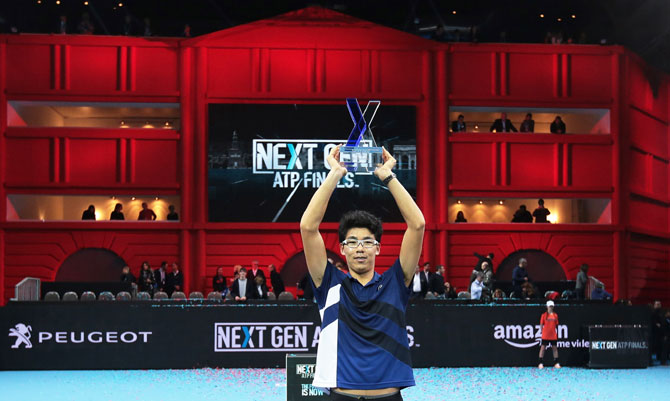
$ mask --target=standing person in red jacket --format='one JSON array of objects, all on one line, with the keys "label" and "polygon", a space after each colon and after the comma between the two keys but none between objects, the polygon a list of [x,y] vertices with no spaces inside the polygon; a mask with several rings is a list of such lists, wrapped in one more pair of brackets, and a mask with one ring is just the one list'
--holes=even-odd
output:
[{"label": "standing person in red jacket", "polygon": [[558,362],[557,335],[557,328],[559,323],[557,314],[554,311],[554,302],[550,300],[546,302],[547,312],[542,314],[540,323],[542,330],[541,345],[539,353],[539,360],[538,369],[544,369],[543,360],[546,346],[551,345],[554,359],[554,368],[562,368]]}]

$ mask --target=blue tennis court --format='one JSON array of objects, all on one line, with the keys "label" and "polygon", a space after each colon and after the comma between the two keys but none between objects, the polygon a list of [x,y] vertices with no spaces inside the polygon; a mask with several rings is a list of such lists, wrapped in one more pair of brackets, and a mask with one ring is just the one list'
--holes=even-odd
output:
[{"label": "blue tennis court", "polygon": [[[95,401],[144,400],[180,401],[193,400],[277,401],[286,399],[285,369],[198,369],[190,370],[42,371],[0,371],[0,392],[3,400]],[[415,369],[417,386],[403,391],[404,399],[409,401],[438,400],[608,400],[669,400],[670,366],[657,366],[648,369],[636,370],[593,370],[581,368],[544,369],[528,368],[449,368]]]}]

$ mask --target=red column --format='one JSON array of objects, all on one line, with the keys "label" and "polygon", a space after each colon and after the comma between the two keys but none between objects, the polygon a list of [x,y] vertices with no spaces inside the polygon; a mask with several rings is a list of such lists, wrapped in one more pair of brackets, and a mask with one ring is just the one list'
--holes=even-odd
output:
[{"label": "red column", "polygon": [[[207,124],[208,104],[206,97],[207,89],[207,48],[196,48],[194,72],[195,76],[194,123],[195,128],[194,135],[194,151],[193,169],[194,173],[193,208],[194,212],[193,219],[194,224],[201,227],[208,222],[207,165],[207,154],[208,150],[207,143],[208,128]],[[193,263],[193,277],[198,289],[202,290],[205,274],[205,262],[206,258],[205,231],[201,229],[192,234],[195,241]]]},{"label": "red column", "polygon": [[[0,155],[4,156],[6,153],[5,136],[7,125],[7,113],[6,82],[6,44],[2,43],[0,46]],[[4,243],[5,237],[4,230],[0,229],[0,305],[5,305],[5,252]],[[5,179],[4,162],[0,162],[0,223],[6,221],[6,193],[4,187]]]}]

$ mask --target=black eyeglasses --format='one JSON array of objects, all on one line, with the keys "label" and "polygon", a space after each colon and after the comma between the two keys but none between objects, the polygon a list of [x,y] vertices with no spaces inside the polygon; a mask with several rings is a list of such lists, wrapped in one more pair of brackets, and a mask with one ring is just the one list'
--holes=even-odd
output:
[{"label": "black eyeglasses", "polygon": [[367,239],[359,240],[351,238],[344,241],[341,244],[346,246],[351,249],[356,249],[359,245],[363,245],[364,248],[372,248],[377,245],[379,245],[379,242],[373,239]]}]

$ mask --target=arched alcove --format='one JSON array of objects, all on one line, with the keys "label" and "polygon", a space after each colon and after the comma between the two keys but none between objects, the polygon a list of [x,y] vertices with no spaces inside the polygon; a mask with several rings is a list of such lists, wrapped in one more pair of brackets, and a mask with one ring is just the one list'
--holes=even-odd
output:
[{"label": "arched alcove", "polygon": [[526,269],[532,281],[539,282],[543,282],[562,281],[567,279],[564,269],[558,261],[551,255],[543,251],[535,249],[526,249],[514,252],[507,256],[500,264],[496,270],[495,276],[497,281],[508,282],[512,280],[512,273],[515,266],[517,266],[520,258],[525,258],[528,263]]},{"label": "arched alcove", "polygon": [[85,248],[77,251],[68,257],[61,265],[58,270],[55,281],[59,282],[108,282],[119,281],[121,275],[121,271],[126,262],[115,253],[106,249],[96,248]]},{"label": "arched alcove", "polygon": [[[286,286],[290,287],[294,286],[301,281],[308,271],[303,250],[288,259],[281,269],[280,274],[281,277]],[[327,249],[327,257],[330,258],[336,262],[341,261],[346,265],[346,262],[341,257],[341,256]]]}]

